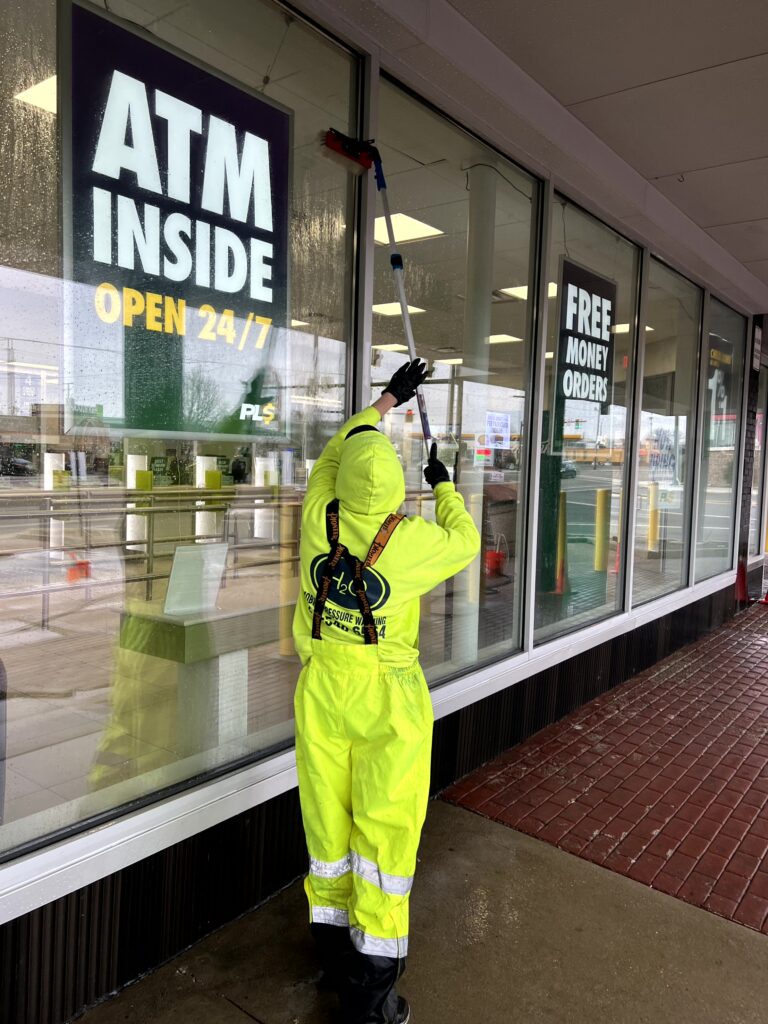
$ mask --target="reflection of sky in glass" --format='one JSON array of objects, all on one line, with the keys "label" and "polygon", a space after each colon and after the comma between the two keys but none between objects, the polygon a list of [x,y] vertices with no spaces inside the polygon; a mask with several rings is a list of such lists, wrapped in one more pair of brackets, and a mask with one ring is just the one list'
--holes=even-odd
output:
[{"label": "reflection of sky in glass", "polygon": [[58,402],[60,373],[60,331],[62,300],[61,283],[56,279],[0,266],[0,307],[3,311],[3,332],[0,336],[0,410],[2,414],[30,415],[32,404],[40,402]]}]

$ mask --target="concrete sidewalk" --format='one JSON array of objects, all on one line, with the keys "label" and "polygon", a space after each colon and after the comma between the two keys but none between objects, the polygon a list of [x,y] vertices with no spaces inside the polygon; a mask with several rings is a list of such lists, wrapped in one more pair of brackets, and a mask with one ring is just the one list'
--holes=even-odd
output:
[{"label": "concrete sidewalk", "polygon": [[448,788],[442,797],[642,883],[768,935],[768,609],[759,605],[576,710]]},{"label": "concrete sidewalk", "polygon": [[[411,955],[401,991],[412,1001],[412,1024],[723,1024],[764,1024],[768,1002],[768,938],[459,807],[437,801],[430,804],[412,902]],[[307,930],[303,890],[299,881],[260,908],[204,940],[162,968],[79,1019],[88,1024],[312,1024],[333,1021],[334,997],[315,993],[316,966]]]}]

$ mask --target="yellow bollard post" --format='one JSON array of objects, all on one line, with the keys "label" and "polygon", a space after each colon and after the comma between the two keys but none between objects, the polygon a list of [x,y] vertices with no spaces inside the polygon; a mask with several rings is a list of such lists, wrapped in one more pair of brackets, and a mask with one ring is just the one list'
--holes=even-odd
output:
[{"label": "yellow bollard post", "polygon": [[619,490],[619,503],[617,523],[617,534],[614,565],[611,571],[611,575],[619,575],[621,564],[621,522],[623,498],[623,489]]},{"label": "yellow bollard post", "polygon": [[559,505],[557,535],[557,551],[556,566],[555,595],[566,595],[570,590],[570,585],[568,577],[567,556],[567,492],[561,491],[559,497]]},{"label": "yellow bollard post", "polygon": [[292,636],[292,626],[295,604],[299,595],[299,568],[298,559],[301,504],[284,501],[280,502],[278,512],[279,534],[279,605],[278,609],[279,653],[284,656],[292,656],[295,652]]},{"label": "yellow bollard post", "polygon": [[606,572],[608,567],[608,559],[610,528],[611,500],[612,494],[611,488],[602,488],[596,490],[595,536],[594,559],[594,570],[600,572]]},{"label": "yellow bollard post", "polygon": [[649,515],[648,530],[647,549],[649,553],[657,553],[659,550],[659,533],[660,511],[658,505],[658,491],[659,487],[658,483],[652,482],[648,484],[649,506]]}]

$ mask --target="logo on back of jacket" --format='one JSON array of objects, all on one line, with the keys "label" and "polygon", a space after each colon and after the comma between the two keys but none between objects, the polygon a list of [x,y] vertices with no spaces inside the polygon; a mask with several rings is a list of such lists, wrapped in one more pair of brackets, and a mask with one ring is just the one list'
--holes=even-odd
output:
[{"label": "logo on back of jacket", "polygon": [[[360,608],[352,586],[353,574],[348,566],[342,561],[334,573],[328,601],[340,607],[357,612]],[[385,604],[390,595],[390,586],[387,580],[373,568],[367,567],[363,573],[366,595],[371,608],[374,612]],[[313,585],[318,589],[328,558],[328,553],[317,556],[311,563],[310,574]]]}]

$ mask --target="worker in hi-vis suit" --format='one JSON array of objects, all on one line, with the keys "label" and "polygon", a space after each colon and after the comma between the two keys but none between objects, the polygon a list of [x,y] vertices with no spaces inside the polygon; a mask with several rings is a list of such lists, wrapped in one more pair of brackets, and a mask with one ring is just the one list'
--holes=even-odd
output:
[{"label": "worker in hi-vis suit", "polygon": [[426,376],[426,364],[415,359],[399,368],[375,404],[350,418],[328,444],[312,470],[303,506],[300,543],[301,587],[292,631],[303,666],[295,695],[296,753],[302,814],[311,861],[305,885],[312,929],[323,962],[325,986],[338,990],[344,1024],[405,1024],[411,1012],[405,999],[396,995],[395,982],[404,969],[408,946],[408,904],[428,795],[433,714],[425,678],[418,662],[419,597],[462,569],[479,553],[479,534],[433,445],[423,476],[434,489],[436,522],[397,514],[406,496],[403,471],[392,443],[374,426],[393,407],[411,399]]}]

